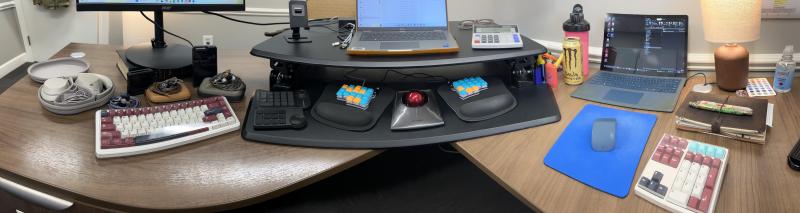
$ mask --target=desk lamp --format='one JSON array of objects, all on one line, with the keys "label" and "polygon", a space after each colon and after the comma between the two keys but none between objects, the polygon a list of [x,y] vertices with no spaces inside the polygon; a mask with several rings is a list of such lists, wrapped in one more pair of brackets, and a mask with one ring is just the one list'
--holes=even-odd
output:
[{"label": "desk lamp", "polygon": [[701,0],[701,5],[705,35],[705,40],[714,43],[722,43],[723,45],[716,49],[714,54],[715,62],[715,68],[717,83],[719,88],[726,91],[734,91],[746,88],[747,83],[749,63],[749,51],[738,43],[750,42],[758,40],[760,36],[760,27],[762,0]]}]

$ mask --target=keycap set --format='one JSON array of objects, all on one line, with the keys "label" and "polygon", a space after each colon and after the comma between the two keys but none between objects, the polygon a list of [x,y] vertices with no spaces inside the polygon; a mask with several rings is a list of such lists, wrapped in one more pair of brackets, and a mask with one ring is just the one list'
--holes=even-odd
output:
[{"label": "keycap set", "polygon": [[96,112],[96,153],[99,158],[110,157],[116,157],[146,153],[160,150],[197,141],[240,129],[240,123],[226,99],[221,96],[164,105],[131,109],[100,110]]},{"label": "keycap set", "polygon": [[675,212],[713,212],[727,163],[728,150],[725,148],[703,143],[665,134],[661,139],[645,168],[635,188],[636,194],[662,207]]}]

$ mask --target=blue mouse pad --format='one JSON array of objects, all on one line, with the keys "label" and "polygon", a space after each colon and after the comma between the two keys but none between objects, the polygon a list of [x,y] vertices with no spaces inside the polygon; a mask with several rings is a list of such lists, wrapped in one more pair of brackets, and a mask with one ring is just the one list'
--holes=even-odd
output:
[{"label": "blue mouse pad", "polygon": [[[563,132],[544,159],[544,164],[564,174],[585,184],[618,197],[623,198],[628,195],[639,161],[657,117],[653,114],[637,113],[588,104],[578,114]],[[613,118],[617,120],[616,143],[615,148],[608,152],[597,152],[592,149],[591,143],[593,122],[600,118]]]}]

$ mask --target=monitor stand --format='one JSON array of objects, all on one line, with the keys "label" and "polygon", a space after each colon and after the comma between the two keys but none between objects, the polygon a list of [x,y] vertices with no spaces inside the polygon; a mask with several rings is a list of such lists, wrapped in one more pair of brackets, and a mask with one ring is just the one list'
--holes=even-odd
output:
[{"label": "monitor stand", "polygon": [[177,44],[167,44],[164,39],[164,31],[157,26],[163,26],[163,11],[154,11],[155,16],[154,17],[155,38],[149,43],[138,44],[130,47],[126,50],[126,57],[129,62],[142,67],[150,68],[154,70],[174,70],[190,68],[192,64],[192,48],[185,45]]}]

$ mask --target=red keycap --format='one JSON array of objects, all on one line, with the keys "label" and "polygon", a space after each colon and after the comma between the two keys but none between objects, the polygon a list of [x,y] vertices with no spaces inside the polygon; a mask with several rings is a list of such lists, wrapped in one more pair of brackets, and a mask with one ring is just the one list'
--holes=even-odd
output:
[{"label": "red keycap", "polygon": [[709,157],[707,156],[703,158],[703,163],[701,164],[706,165],[711,165],[712,161],[713,160]]},{"label": "red keycap", "polygon": [[674,146],[677,146],[679,142],[679,139],[677,138],[673,138],[670,140],[670,144]]},{"label": "red keycap", "polygon": [[125,138],[123,143],[124,143],[125,146],[131,146],[135,145],[135,141],[134,138],[130,137],[129,138]]},{"label": "red keycap", "polygon": [[114,131],[110,133],[112,133],[112,139],[119,139],[121,137],[121,133],[118,131]]},{"label": "red keycap", "polygon": [[102,149],[106,149],[110,147],[111,145],[111,139],[101,139],[101,147]]},{"label": "red keycap", "polygon": [[101,132],[101,140],[108,140],[110,141],[113,137],[113,133],[110,131],[105,131]]},{"label": "red keycap", "polygon": [[667,153],[672,154],[674,150],[674,148],[670,146],[668,146],[665,151]]},{"label": "red keycap", "polygon": [[186,108],[187,106],[187,105],[184,101],[183,103],[179,103],[178,106],[180,108]]},{"label": "red keycap", "polygon": [[223,115],[227,118],[232,117],[232,113],[229,111],[223,111]]},{"label": "red keycap", "polygon": [[673,155],[679,157],[681,157],[683,155],[683,151],[678,149],[676,149],[673,151]]},{"label": "red keycap", "polygon": [[663,155],[662,153],[661,159],[658,161],[664,164],[667,164],[668,166],[671,157],[668,153],[664,153]]},{"label": "red keycap", "polygon": [[716,180],[719,172],[719,169],[717,168],[711,168],[707,177],[706,183],[705,187],[713,189],[715,184],[716,184]]},{"label": "red keycap", "polygon": [[212,122],[217,120],[217,119],[216,115],[210,115],[203,118],[204,123],[205,122]]},{"label": "red keycap", "polygon": [[672,167],[677,168],[679,164],[680,160],[680,157],[678,156],[673,156],[670,161],[669,165]]},{"label": "red keycap", "polygon": [[151,114],[152,112],[152,107],[145,107],[147,108],[143,108],[143,114]]},{"label": "red keycap", "polygon": [[207,106],[209,109],[218,107],[221,106],[217,103],[213,102],[208,104],[207,105]]},{"label": "red keycap", "polygon": [[664,145],[659,145],[657,149],[657,151],[662,152],[664,152],[666,150],[666,146]]},{"label": "red keycap", "polygon": [[101,124],[101,131],[114,131],[115,129],[116,128],[114,124]]},{"label": "red keycap", "polygon": [[102,117],[101,119],[101,123],[104,124],[114,123],[113,122],[113,118],[111,117]]},{"label": "red keycap", "polygon": [[721,165],[721,161],[722,160],[718,159],[715,158],[712,163],[712,167],[715,168],[719,168]]},{"label": "red keycap", "polygon": [[225,98],[222,96],[217,96],[216,99],[218,101],[225,101]]},{"label": "red keycap", "polygon": [[694,158],[693,158],[692,162],[699,163],[701,163],[703,159],[703,157],[699,154],[695,154]]},{"label": "red keycap", "polygon": [[215,102],[215,100],[211,98],[206,98],[208,99],[203,99],[203,103],[205,104],[209,104],[210,103]]},{"label": "red keycap", "polygon": [[111,144],[115,146],[120,145],[122,145],[122,140],[119,138],[114,138],[113,140],[112,138]]},{"label": "red keycap", "polygon": [[688,141],[685,139],[680,139],[678,147],[680,147],[682,149],[686,149],[686,148],[688,145]]},{"label": "red keycap", "polygon": [[108,114],[110,118],[111,117],[117,116],[117,110],[108,110]]},{"label": "red keycap", "polygon": [[662,137],[661,141],[658,143],[661,145],[667,144],[670,140],[671,138],[671,136],[665,136],[667,137]]},{"label": "red keycap", "polygon": [[691,161],[692,160],[693,160],[695,154],[692,152],[688,152],[685,157],[684,159],[687,160]]},{"label": "red keycap", "polygon": [[474,44],[475,42],[476,44],[480,42],[480,40],[474,40]]},{"label": "red keycap", "polygon": [[659,152],[657,149],[652,158],[652,160],[656,161],[660,161],[661,155],[662,157],[662,152]]},{"label": "red keycap", "polygon": [[692,196],[691,198],[690,196],[688,203],[687,202],[688,207],[696,209],[698,208],[698,206],[700,199],[696,197]]},{"label": "red keycap", "polygon": [[710,205],[711,200],[712,190],[708,188],[705,188],[703,191],[700,202],[699,206],[697,209],[706,213]]}]

